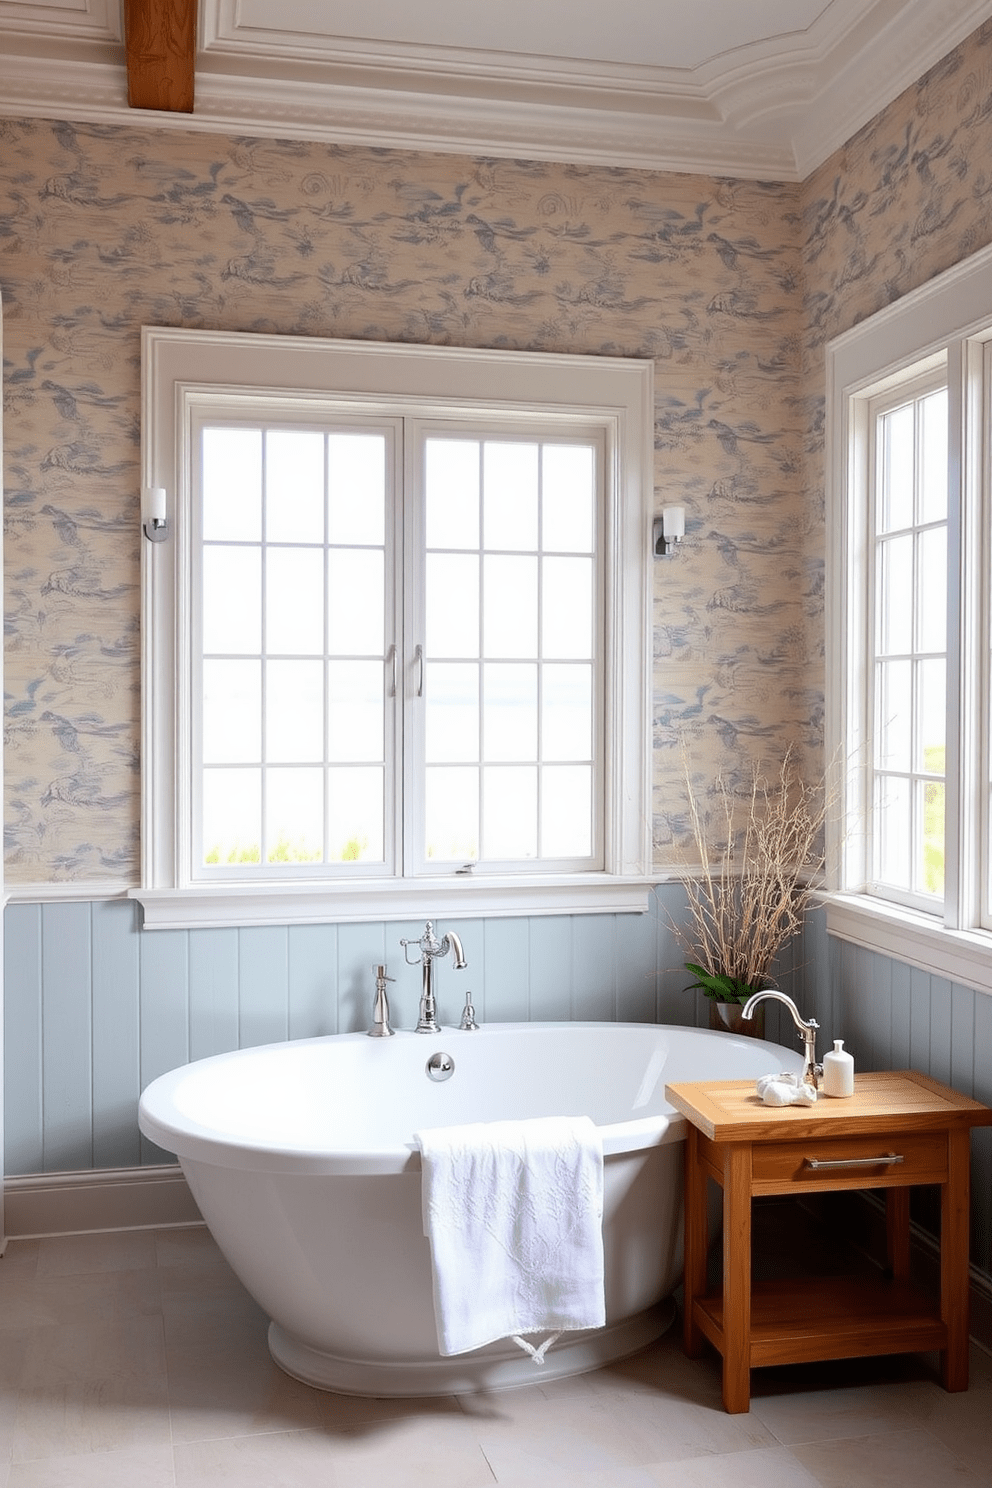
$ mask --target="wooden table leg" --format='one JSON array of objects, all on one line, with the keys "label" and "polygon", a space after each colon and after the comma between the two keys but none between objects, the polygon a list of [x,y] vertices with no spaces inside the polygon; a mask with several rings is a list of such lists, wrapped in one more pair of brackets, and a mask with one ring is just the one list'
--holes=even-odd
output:
[{"label": "wooden table leg", "polygon": [[891,1187],[886,1192],[887,1262],[893,1280],[908,1280],[910,1275],[910,1187]]},{"label": "wooden table leg", "polygon": [[727,1413],[743,1413],[749,1411],[750,1395],[751,1268],[751,1193],[752,1155],[750,1143],[727,1147],[724,1160],[723,1263],[723,1404]]},{"label": "wooden table leg", "polygon": [[683,1340],[685,1353],[690,1357],[700,1357],[704,1347],[704,1338],[693,1316],[694,1302],[705,1294],[707,1249],[708,1245],[706,1196],[707,1178],[699,1162],[699,1131],[690,1123],[687,1132],[685,1149],[684,1194],[684,1297]]},{"label": "wooden table leg", "polygon": [[942,1355],[942,1382],[948,1391],[967,1390],[969,1373],[969,1227],[970,1135],[968,1130],[953,1130],[948,1133],[948,1180],[941,1188],[941,1316],[947,1328],[947,1346]]}]

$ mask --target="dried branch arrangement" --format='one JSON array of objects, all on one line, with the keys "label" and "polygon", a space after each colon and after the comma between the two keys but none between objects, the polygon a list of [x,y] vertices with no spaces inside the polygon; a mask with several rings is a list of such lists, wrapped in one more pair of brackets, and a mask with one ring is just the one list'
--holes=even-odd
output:
[{"label": "dried branch arrangement", "polygon": [[735,793],[723,774],[715,781],[713,813],[705,819],[687,765],[685,770],[692,828],[701,863],[701,875],[686,880],[689,914],[688,926],[671,925],[697,987],[714,1000],[741,1003],[767,983],[776,952],[796,934],[814,897],[824,862],[824,828],[830,799],[821,784],[811,785],[802,779],[788,750],[775,776],[768,777],[759,763],[753,767],[749,788]]}]

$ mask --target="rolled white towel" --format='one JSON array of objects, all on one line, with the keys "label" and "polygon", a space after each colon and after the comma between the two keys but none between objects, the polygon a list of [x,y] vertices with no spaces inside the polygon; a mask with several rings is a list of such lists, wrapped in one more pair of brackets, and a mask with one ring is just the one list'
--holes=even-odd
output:
[{"label": "rolled white towel", "polygon": [[757,1083],[757,1092],[764,1104],[775,1106],[799,1105],[810,1106],[817,1102],[817,1090],[811,1084],[802,1082],[797,1075],[791,1072],[761,1076]]}]

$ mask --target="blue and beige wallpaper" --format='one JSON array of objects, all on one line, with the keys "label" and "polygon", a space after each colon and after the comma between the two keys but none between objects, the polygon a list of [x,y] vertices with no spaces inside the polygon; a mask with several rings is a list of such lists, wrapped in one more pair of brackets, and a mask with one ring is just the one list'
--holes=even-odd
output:
[{"label": "blue and beige wallpaper", "polygon": [[32,120],[0,120],[0,259],[5,351],[7,881],[14,883],[134,881],[138,862],[139,327],[155,324],[651,357],[656,365],[656,505],[685,504],[689,536],[679,556],[655,566],[653,711],[655,856],[659,870],[677,862],[687,834],[679,741],[686,738],[700,779],[793,744],[812,771],[820,764],[823,702],[823,344],[828,337],[992,239],[992,29],[984,26],[800,185],[444,156]]},{"label": "blue and beige wallpaper", "polygon": [[[804,507],[812,536],[808,552],[812,573],[821,570],[823,549],[825,342],[992,242],[992,24],[986,24],[908,89],[808,178],[802,191],[803,337],[803,377],[807,450]],[[818,602],[807,608],[808,648],[813,655],[822,652],[823,618]]]},{"label": "blue and beige wallpaper", "polygon": [[0,126],[0,277],[5,299],[7,532],[7,873],[10,883],[135,878],[138,860],[139,328],[151,324],[651,357],[657,368],[657,503],[684,502],[690,531],[683,554],[659,568],[655,621],[656,842],[661,863],[685,831],[678,736],[685,730],[702,769],[795,739],[817,746],[819,719],[805,697],[811,664],[804,623],[803,406],[798,394],[801,349],[800,198],[795,186],[240,139],[148,130],[9,121]]}]

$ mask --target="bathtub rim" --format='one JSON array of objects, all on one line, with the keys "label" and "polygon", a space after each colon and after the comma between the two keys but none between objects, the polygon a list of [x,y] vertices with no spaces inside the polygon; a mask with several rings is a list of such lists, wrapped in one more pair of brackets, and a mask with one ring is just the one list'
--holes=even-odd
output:
[{"label": "bathtub rim", "polygon": [[[420,1170],[420,1153],[412,1138],[397,1146],[314,1152],[276,1144],[260,1144],[174,1114],[174,1094],[191,1071],[264,1056],[269,1051],[328,1043],[366,1041],[366,1034],[358,1032],[282,1041],[225,1052],[181,1065],[152,1081],[142,1093],[139,1104],[139,1126],[144,1135],[179,1158],[235,1170],[307,1175],[382,1175]],[[757,1046],[774,1052],[784,1068],[802,1068],[800,1053],[769,1041],[683,1025],[590,1020],[487,1024],[476,1033],[446,1027],[437,1037],[454,1046],[454,1041],[523,1031],[534,1033],[574,1029],[635,1030],[644,1033],[673,1032],[753,1052]],[[649,1116],[601,1125],[604,1157],[684,1140],[687,1121],[665,1100],[662,1109]],[[417,1040],[426,1048],[425,1036],[403,1031],[396,1036]]]}]

